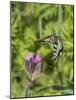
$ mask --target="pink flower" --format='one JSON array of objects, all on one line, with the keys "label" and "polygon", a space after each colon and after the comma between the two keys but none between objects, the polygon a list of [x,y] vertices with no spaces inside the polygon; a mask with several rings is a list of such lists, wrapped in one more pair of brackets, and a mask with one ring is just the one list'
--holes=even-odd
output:
[{"label": "pink flower", "polygon": [[30,79],[33,80],[35,80],[38,76],[41,71],[41,58],[38,54],[32,55],[34,54],[30,53],[25,57],[25,62],[27,74],[28,74]]}]

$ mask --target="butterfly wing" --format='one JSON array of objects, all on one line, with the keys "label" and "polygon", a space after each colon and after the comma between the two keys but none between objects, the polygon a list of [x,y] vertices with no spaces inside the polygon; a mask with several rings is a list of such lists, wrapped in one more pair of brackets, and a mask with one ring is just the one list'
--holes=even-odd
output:
[{"label": "butterfly wing", "polygon": [[59,38],[55,38],[54,41],[53,46],[54,50],[53,51],[53,55],[52,59],[54,60],[59,57],[60,54],[63,48],[63,46],[61,40]]},{"label": "butterfly wing", "polygon": [[53,35],[49,35],[49,36],[43,38],[36,41],[37,42],[46,43],[50,44],[48,43],[53,43]]}]

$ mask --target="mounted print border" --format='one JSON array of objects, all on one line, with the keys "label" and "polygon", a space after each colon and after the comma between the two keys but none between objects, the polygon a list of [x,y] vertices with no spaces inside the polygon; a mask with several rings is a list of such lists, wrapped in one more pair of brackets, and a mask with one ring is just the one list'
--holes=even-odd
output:
[{"label": "mounted print border", "polygon": [[10,98],[19,98],[42,97],[61,96],[65,96],[74,95],[74,5],[45,3],[29,2],[21,2],[11,1],[10,4],[10,40],[11,50],[10,48],[11,54],[10,83]]}]

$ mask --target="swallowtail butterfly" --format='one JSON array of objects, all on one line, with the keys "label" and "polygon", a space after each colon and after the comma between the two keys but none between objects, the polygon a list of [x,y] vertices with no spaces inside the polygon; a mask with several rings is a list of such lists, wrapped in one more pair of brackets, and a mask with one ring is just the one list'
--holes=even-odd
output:
[{"label": "swallowtail butterfly", "polygon": [[35,42],[41,42],[51,44],[52,42],[53,46],[53,55],[52,60],[56,60],[59,56],[63,49],[62,40],[61,42],[61,37],[57,35],[59,34],[56,33],[54,34],[53,34],[38,40]]}]

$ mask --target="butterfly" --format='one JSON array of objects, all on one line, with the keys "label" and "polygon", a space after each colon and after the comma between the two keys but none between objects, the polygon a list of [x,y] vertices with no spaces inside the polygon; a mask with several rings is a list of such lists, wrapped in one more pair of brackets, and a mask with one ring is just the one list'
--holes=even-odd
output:
[{"label": "butterfly", "polygon": [[52,44],[53,44],[53,57],[50,59],[55,60],[58,58],[59,58],[60,54],[63,50],[63,45],[61,39],[60,35],[59,37],[58,34],[59,33],[55,33],[53,34],[38,40],[36,42],[48,43],[49,45]]}]

